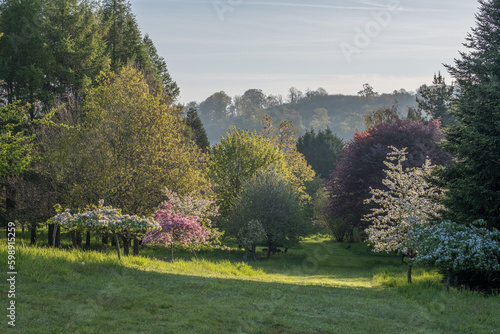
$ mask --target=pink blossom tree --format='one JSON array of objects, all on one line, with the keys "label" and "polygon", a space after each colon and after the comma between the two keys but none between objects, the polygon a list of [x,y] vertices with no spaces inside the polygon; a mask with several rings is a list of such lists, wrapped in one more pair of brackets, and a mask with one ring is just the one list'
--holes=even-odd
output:
[{"label": "pink blossom tree", "polygon": [[172,261],[174,260],[173,251],[175,245],[185,246],[191,249],[196,258],[195,248],[198,248],[202,245],[207,243],[209,238],[210,234],[201,224],[196,216],[185,215],[178,211],[174,213],[172,210],[172,205],[168,204],[165,210],[161,209],[157,211],[154,218],[159,226],[158,229],[151,230],[146,233],[143,240],[144,245],[148,243],[165,245],[165,247],[170,246],[172,251]]}]

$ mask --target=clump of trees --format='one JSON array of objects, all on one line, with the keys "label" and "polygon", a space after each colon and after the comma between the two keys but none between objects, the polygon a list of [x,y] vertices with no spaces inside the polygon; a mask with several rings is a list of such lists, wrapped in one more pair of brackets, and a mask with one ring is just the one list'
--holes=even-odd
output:
[{"label": "clump of trees", "polygon": [[104,200],[100,200],[98,205],[93,205],[86,208],[82,212],[72,213],[70,209],[63,210],[60,205],[56,205],[57,214],[48,221],[55,225],[53,235],[48,237],[53,237],[53,247],[56,243],[56,232],[59,226],[65,228],[72,232],[73,240],[73,247],[78,247],[75,237],[76,233],[89,232],[96,232],[102,235],[110,234],[115,236],[118,254],[118,258],[121,259],[120,250],[120,243],[119,238],[123,239],[125,255],[129,255],[129,246],[131,240],[135,240],[134,254],[138,255],[138,240],[144,236],[147,231],[156,227],[155,222],[150,218],[142,216],[122,214],[121,210],[110,206],[104,206]]},{"label": "clump of trees", "polygon": [[[390,150],[390,145],[399,149],[407,148],[407,160],[403,163],[404,168],[418,167],[425,163],[426,156],[430,158],[433,164],[444,165],[448,163],[450,159],[449,155],[436,144],[443,138],[439,128],[439,121],[432,121],[426,124],[422,121],[397,120],[383,122],[362,133],[358,131],[352,141],[348,143],[343,151],[334,171],[326,184],[329,191],[330,202],[328,209],[331,224],[347,223],[351,230],[356,227],[360,233],[370,225],[362,219],[374,208],[372,204],[367,205],[363,203],[370,195],[371,189],[380,189],[383,184],[386,157]],[[338,227],[331,226],[332,231]]]},{"label": "clump of trees", "polygon": [[304,157],[317,175],[324,179],[328,178],[331,171],[335,169],[336,162],[338,161],[340,154],[344,147],[344,141],[337,136],[328,127],[324,130],[321,130],[317,132],[312,128],[299,138],[297,144],[297,150],[304,155]]},{"label": "clump of trees", "polygon": [[418,250],[413,262],[438,267],[446,276],[446,288],[449,289],[450,285],[465,285],[474,290],[494,291],[500,287],[499,275],[500,271],[500,231],[494,228],[485,228],[486,222],[482,220],[478,220],[469,225],[446,221],[428,226],[417,226],[408,233],[408,246]]},{"label": "clump of trees", "polygon": [[[126,212],[145,214],[152,212],[163,199],[162,189],[167,187],[181,193],[185,193],[197,189],[202,189],[208,185],[204,172],[209,158],[195,145],[191,145],[189,140],[183,135],[184,124],[174,109],[165,104],[159,96],[152,93],[142,74],[133,67],[124,67],[117,73],[112,72],[99,78],[99,85],[87,91],[83,106],[84,117],[78,129],[67,133],[67,146],[58,150],[66,153],[59,162],[71,177],[72,185],[69,190],[71,200],[80,202],[95,201],[104,197],[111,205],[121,208]],[[78,175],[70,175],[76,170]]]}]

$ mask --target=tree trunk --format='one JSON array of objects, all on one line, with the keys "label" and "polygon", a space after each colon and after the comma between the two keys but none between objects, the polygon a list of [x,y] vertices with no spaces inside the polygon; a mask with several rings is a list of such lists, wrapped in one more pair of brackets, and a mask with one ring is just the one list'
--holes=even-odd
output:
[{"label": "tree trunk", "polygon": [[139,255],[139,246],[140,240],[136,237],[135,239],[134,237],[133,250],[133,255],[135,256]]},{"label": "tree trunk", "polygon": [[101,243],[102,241],[102,245],[107,245],[109,241],[108,238],[108,234],[106,233],[102,236]]},{"label": "tree trunk", "polygon": [[82,233],[80,232],[76,232],[76,237],[77,247],[80,248],[81,248],[82,244]]},{"label": "tree trunk", "polygon": [[48,235],[48,245],[54,247],[60,248],[60,227],[61,226],[57,225],[57,229],[55,229],[55,224],[49,224]]},{"label": "tree trunk", "polygon": [[90,247],[91,241],[91,235],[90,231],[87,231],[86,234],[86,246],[89,247]]},{"label": "tree trunk", "polygon": [[270,258],[272,247],[273,249],[273,244],[272,242],[268,242],[268,247],[267,258]]},{"label": "tree trunk", "polygon": [[246,264],[248,257],[248,250],[246,247],[245,250],[243,258],[243,259]]},{"label": "tree trunk", "polygon": [[412,283],[412,265],[408,265],[407,277],[408,283]]},{"label": "tree trunk", "polygon": [[449,271],[448,272],[446,283],[446,292],[450,291],[449,290],[450,285],[451,281],[452,274],[451,270]]},{"label": "tree trunk", "polygon": [[73,248],[78,248],[77,238],[77,234],[75,230],[72,230],[71,232],[71,236]]},{"label": "tree trunk", "polygon": [[32,224],[31,225],[31,245],[36,245],[37,239],[37,225],[38,224],[34,223]]},{"label": "tree trunk", "polygon": [[171,250],[172,262],[174,262],[174,248],[173,241],[171,245]]},{"label": "tree trunk", "polygon": [[257,261],[256,252],[256,246],[254,243],[252,246],[252,256],[254,261]]},{"label": "tree trunk", "polygon": [[127,256],[129,255],[129,248],[130,242],[128,237],[124,236],[122,238],[123,241],[124,255]]},{"label": "tree trunk", "polygon": [[118,235],[115,234],[115,237],[117,249],[118,258],[121,262],[120,246],[119,239],[118,240]]}]

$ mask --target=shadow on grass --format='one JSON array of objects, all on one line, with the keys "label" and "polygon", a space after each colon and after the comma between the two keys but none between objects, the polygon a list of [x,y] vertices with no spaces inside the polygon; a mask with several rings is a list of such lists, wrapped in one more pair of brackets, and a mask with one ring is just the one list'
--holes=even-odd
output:
[{"label": "shadow on grass", "polygon": [[[94,252],[56,251],[53,255],[50,249],[19,247],[18,252],[18,290],[16,295],[17,317],[16,327],[11,331],[22,333],[241,333],[322,333],[405,332],[408,326],[417,328],[414,333],[441,333],[447,327],[439,325],[439,332],[424,324],[423,319],[436,327],[439,319],[434,319],[420,306],[406,300],[388,290],[359,288],[337,288],[251,280],[247,277],[200,277],[206,273],[201,272],[196,275],[169,273],[173,264],[141,257],[127,258],[120,262],[115,257]],[[7,305],[3,299],[2,308]],[[2,253],[7,253],[2,245]]]}]

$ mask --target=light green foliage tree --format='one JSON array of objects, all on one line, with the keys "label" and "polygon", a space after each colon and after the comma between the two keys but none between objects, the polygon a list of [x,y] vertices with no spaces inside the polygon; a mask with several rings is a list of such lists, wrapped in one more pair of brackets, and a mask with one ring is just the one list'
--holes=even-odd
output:
[{"label": "light green foliage tree", "polygon": [[311,197],[306,191],[306,183],[312,181],[315,176],[315,172],[307,162],[303,154],[297,150],[297,138],[296,131],[293,125],[290,121],[284,121],[280,123],[278,127],[275,127],[271,117],[266,115],[262,122],[264,126],[262,133],[263,137],[267,139],[284,154],[288,170],[291,172],[290,177],[290,181],[298,190],[304,203],[310,202]]},{"label": "light green foliage tree", "polygon": [[32,152],[34,135],[30,135],[26,130],[29,123],[28,111],[29,107],[16,104],[9,104],[5,106],[0,106],[0,177],[11,175],[19,174],[25,170],[32,159]]},{"label": "light green foliage tree", "polygon": [[[407,233],[418,225],[427,224],[433,219],[437,217],[444,207],[436,201],[441,195],[441,190],[429,183],[427,179],[431,176],[432,169],[430,160],[428,158],[422,167],[405,168],[407,154],[406,149],[398,149],[391,146],[392,152],[388,153],[385,164],[388,168],[384,171],[386,175],[382,182],[386,189],[371,189],[372,197],[366,200],[365,204],[375,203],[376,207],[372,208],[371,212],[363,218],[371,224],[366,230],[369,241],[376,252],[384,251],[391,252],[395,251],[410,259],[414,257],[415,251],[408,247]],[[411,282],[411,261],[408,261],[408,281]]]},{"label": "light green foliage tree", "polygon": [[257,260],[256,253],[256,244],[263,240],[266,236],[266,232],[261,223],[257,220],[250,220],[246,226],[241,227],[238,231],[237,236],[239,244],[245,248],[244,260],[246,263],[248,256],[248,250],[250,250],[254,261]]},{"label": "light green foliage tree", "polygon": [[78,132],[71,132],[65,140],[68,144],[62,162],[70,165],[78,161],[78,173],[72,181],[71,197],[74,201],[73,206],[80,207],[87,202],[93,203],[102,198],[114,206],[122,208],[124,212],[138,214],[150,214],[163,199],[162,190],[166,187],[181,194],[185,194],[194,190],[207,190],[208,185],[205,176],[205,169],[208,157],[184,136],[184,124],[177,111],[162,102],[161,97],[150,92],[148,85],[141,74],[133,68],[125,67],[118,73],[111,73],[101,76],[98,87],[90,89],[84,102],[85,119]]},{"label": "light green foliage tree", "polygon": [[328,111],[324,108],[318,108],[314,110],[314,114],[312,119],[310,123],[310,128],[312,128],[318,131],[322,131],[330,127],[331,123],[330,118],[328,115]]},{"label": "light green foliage tree", "polygon": [[288,176],[289,174],[284,154],[269,140],[262,137],[255,132],[244,131],[234,128],[228,131],[225,138],[221,139],[220,143],[214,146],[213,151],[212,160],[209,169],[211,178],[215,185],[216,202],[219,207],[219,211],[223,219],[228,217],[234,206],[235,199],[239,194],[244,183],[255,176],[257,172],[273,164],[281,171]]},{"label": "light green foliage tree", "polygon": [[244,184],[231,215],[229,231],[236,235],[240,229],[246,227],[249,220],[258,220],[262,225],[266,234],[266,241],[268,245],[268,258],[271,253],[276,251],[278,246],[289,247],[297,243],[302,235],[303,237],[307,231],[307,225],[306,221],[303,217],[300,196],[293,184],[290,183],[282,172],[274,166],[258,171],[255,177],[249,180]]}]

